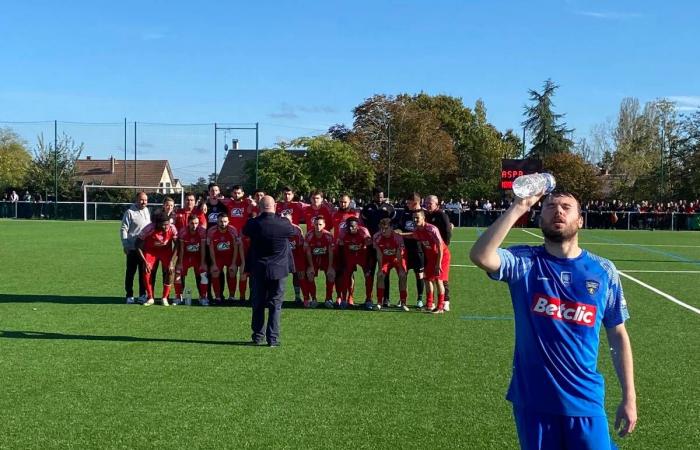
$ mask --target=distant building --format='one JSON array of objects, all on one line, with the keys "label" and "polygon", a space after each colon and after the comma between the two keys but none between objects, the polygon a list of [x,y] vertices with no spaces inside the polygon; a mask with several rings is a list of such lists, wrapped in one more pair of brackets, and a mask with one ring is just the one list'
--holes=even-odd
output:
[{"label": "distant building", "polygon": [[[217,178],[217,183],[224,189],[238,184],[246,186],[255,186],[255,179],[249,180],[245,170],[247,162],[254,166],[256,161],[256,150],[232,148],[227,152],[226,157]],[[306,149],[286,149],[286,151],[296,156],[306,156]],[[259,150],[260,155],[265,151],[278,151],[274,149]]]},{"label": "distant building", "polygon": [[168,160],[119,160],[112,157],[105,160],[94,159],[88,155],[85,159],[76,160],[76,181],[82,186],[86,184],[91,185],[126,186],[162,187],[161,193],[166,194],[176,193],[173,188],[182,188],[180,180],[175,178],[170,167]]}]

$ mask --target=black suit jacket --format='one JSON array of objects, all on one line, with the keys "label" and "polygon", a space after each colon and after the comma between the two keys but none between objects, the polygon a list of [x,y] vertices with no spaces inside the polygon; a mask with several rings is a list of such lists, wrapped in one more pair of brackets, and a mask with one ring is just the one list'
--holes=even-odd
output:
[{"label": "black suit jacket", "polygon": [[288,219],[278,216],[273,213],[263,213],[257,217],[248,220],[243,229],[243,234],[251,238],[251,245],[246,260],[246,265],[251,276],[264,277],[268,279],[281,279],[294,271],[293,257],[290,248],[289,238],[294,235],[294,229]]}]

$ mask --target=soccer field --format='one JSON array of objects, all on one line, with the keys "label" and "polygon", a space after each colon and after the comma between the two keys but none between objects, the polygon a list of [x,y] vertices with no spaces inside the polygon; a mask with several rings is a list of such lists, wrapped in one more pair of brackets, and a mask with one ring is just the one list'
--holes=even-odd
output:
[{"label": "soccer field", "polygon": [[[0,448],[517,448],[517,442],[510,405],[504,398],[511,371],[513,324],[507,285],[491,281],[468,261],[468,252],[480,229],[456,229],[452,245],[451,312],[440,316],[418,312],[305,309],[287,308],[283,311],[281,348],[245,346],[250,338],[248,308],[150,307],[123,304],[123,261],[116,222],[0,221],[2,266],[0,274],[0,354],[2,390],[0,397]],[[620,270],[631,316],[628,326],[634,352],[639,415],[638,429],[628,438],[615,440],[621,448],[642,449],[700,448],[700,326],[700,233],[684,232],[583,230],[580,235],[581,246],[612,260]],[[606,408],[611,424],[620,395],[603,334],[599,367],[607,382]],[[538,230],[512,230],[506,243],[541,243]],[[409,305],[415,305],[415,286],[409,274]]]}]

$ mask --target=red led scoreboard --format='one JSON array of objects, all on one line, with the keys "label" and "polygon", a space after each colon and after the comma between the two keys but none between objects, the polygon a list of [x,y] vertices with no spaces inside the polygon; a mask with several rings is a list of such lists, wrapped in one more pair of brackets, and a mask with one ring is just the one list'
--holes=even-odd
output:
[{"label": "red led scoreboard", "polygon": [[512,183],[519,176],[538,172],[542,172],[542,161],[539,159],[502,159],[501,183],[500,184],[501,189],[506,190],[512,189]]}]

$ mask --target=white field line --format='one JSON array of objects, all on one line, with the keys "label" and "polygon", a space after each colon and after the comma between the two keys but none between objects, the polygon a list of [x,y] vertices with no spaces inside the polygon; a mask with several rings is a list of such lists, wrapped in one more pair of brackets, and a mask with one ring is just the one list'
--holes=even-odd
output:
[{"label": "white field line", "polygon": [[[593,242],[586,242],[584,243],[579,243],[579,245],[584,246],[631,246],[658,247],[681,248],[700,248],[700,245],[685,245],[663,244],[646,244],[624,243],[615,243]],[[477,242],[474,240],[452,240],[451,243],[472,243]],[[538,244],[540,241],[530,241],[526,242],[518,242],[524,244]]]},{"label": "white field line", "polygon": [[[693,307],[662,291],[631,276],[619,270],[618,269],[618,273],[622,276],[659,295],[670,301],[679,305],[695,313],[700,315],[700,309]],[[539,236],[535,234],[523,229],[523,231],[534,236],[540,237],[542,239],[544,238]]]},{"label": "white field line", "polygon": [[621,271],[617,271],[620,275],[636,283],[669,300],[693,312],[700,315],[700,309],[696,308],[685,303],[668,294],[653,287]]}]

